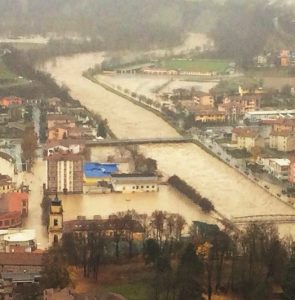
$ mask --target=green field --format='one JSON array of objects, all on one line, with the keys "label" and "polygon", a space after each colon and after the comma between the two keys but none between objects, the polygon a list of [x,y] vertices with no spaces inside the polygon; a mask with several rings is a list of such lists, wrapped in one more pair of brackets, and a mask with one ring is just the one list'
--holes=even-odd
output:
[{"label": "green field", "polygon": [[167,59],[169,60],[165,60],[161,61],[159,66],[163,68],[184,71],[208,72],[214,72],[221,73],[225,71],[228,67],[231,61],[227,60],[215,59],[199,59],[187,60]]},{"label": "green field", "polygon": [[16,75],[11,72],[4,63],[0,57],[0,80],[12,80],[16,79]]},{"label": "green field", "polygon": [[140,281],[136,282],[124,283],[113,284],[108,286],[109,287],[104,288],[105,291],[116,293],[121,295],[125,297],[126,299],[131,300],[149,300],[148,293],[149,286],[146,282]]},{"label": "green field", "polygon": [[22,85],[30,83],[29,82],[29,81],[25,79],[20,77],[14,73],[8,68],[0,57],[0,87],[6,87]]}]

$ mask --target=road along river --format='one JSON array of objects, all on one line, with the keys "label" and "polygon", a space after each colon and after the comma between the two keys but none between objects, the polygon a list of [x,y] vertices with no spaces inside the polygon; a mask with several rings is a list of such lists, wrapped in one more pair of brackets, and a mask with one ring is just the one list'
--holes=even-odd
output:
[{"label": "road along river", "polygon": [[[159,169],[169,175],[177,174],[198,190],[203,195],[209,198],[220,212],[229,217],[262,214],[294,214],[295,210],[281,202],[228,166],[211,156],[194,144],[180,144],[176,145],[150,145],[141,147],[142,151],[158,161]],[[81,73],[93,65],[101,62],[103,58],[103,53],[83,54],[70,57],[61,57],[55,60],[55,65],[48,62],[43,69],[48,71],[58,83],[66,85],[70,90],[72,96],[80,100],[83,105],[108,119],[110,127],[119,138],[138,138],[179,136],[175,130],[160,118],[140,107],[104,89],[100,86],[84,78]],[[293,224],[279,225],[279,230],[284,234],[290,234],[295,228]],[[185,215],[186,211],[179,211],[180,207],[171,203],[170,209]],[[146,202],[145,206],[150,205]]]}]

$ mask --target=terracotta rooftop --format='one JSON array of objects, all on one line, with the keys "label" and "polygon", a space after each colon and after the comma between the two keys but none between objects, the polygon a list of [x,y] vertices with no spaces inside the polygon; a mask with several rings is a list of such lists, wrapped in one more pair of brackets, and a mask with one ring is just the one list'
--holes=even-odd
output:
[{"label": "terracotta rooftop", "polygon": [[253,137],[253,138],[257,136],[258,134],[257,132],[251,129],[247,128],[240,128],[238,127],[233,129],[233,133],[240,137]]},{"label": "terracotta rooftop", "polygon": [[281,131],[272,131],[271,134],[273,136],[281,136],[286,137],[294,135],[292,132],[293,131],[288,130],[285,130]]},{"label": "terracotta rooftop", "polygon": [[28,266],[42,266],[43,264],[43,253],[33,253],[35,252],[27,253],[1,253],[0,251],[0,265],[9,265]]}]

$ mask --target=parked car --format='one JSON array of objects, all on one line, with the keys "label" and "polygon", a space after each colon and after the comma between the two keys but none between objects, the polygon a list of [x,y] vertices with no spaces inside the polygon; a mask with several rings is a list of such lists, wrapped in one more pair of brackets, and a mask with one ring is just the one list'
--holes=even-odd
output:
[{"label": "parked car", "polygon": [[281,197],[281,194],[277,193],[276,195],[279,197]]},{"label": "parked car", "polygon": [[264,186],[265,189],[269,189],[269,186],[265,185]]}]

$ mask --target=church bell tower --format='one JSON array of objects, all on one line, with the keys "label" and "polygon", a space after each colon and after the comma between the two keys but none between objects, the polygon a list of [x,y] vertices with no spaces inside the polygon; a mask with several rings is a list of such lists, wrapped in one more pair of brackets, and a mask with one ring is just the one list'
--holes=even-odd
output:
[{"label": "church bell tower", "polygon": [[49,244],[50,246],[56,244],[60,242],[62,236],[63,222],[63,210],[61,201],[56,194],[56,197],[51,201],[49,219],[48,231],[49,239]]}]

